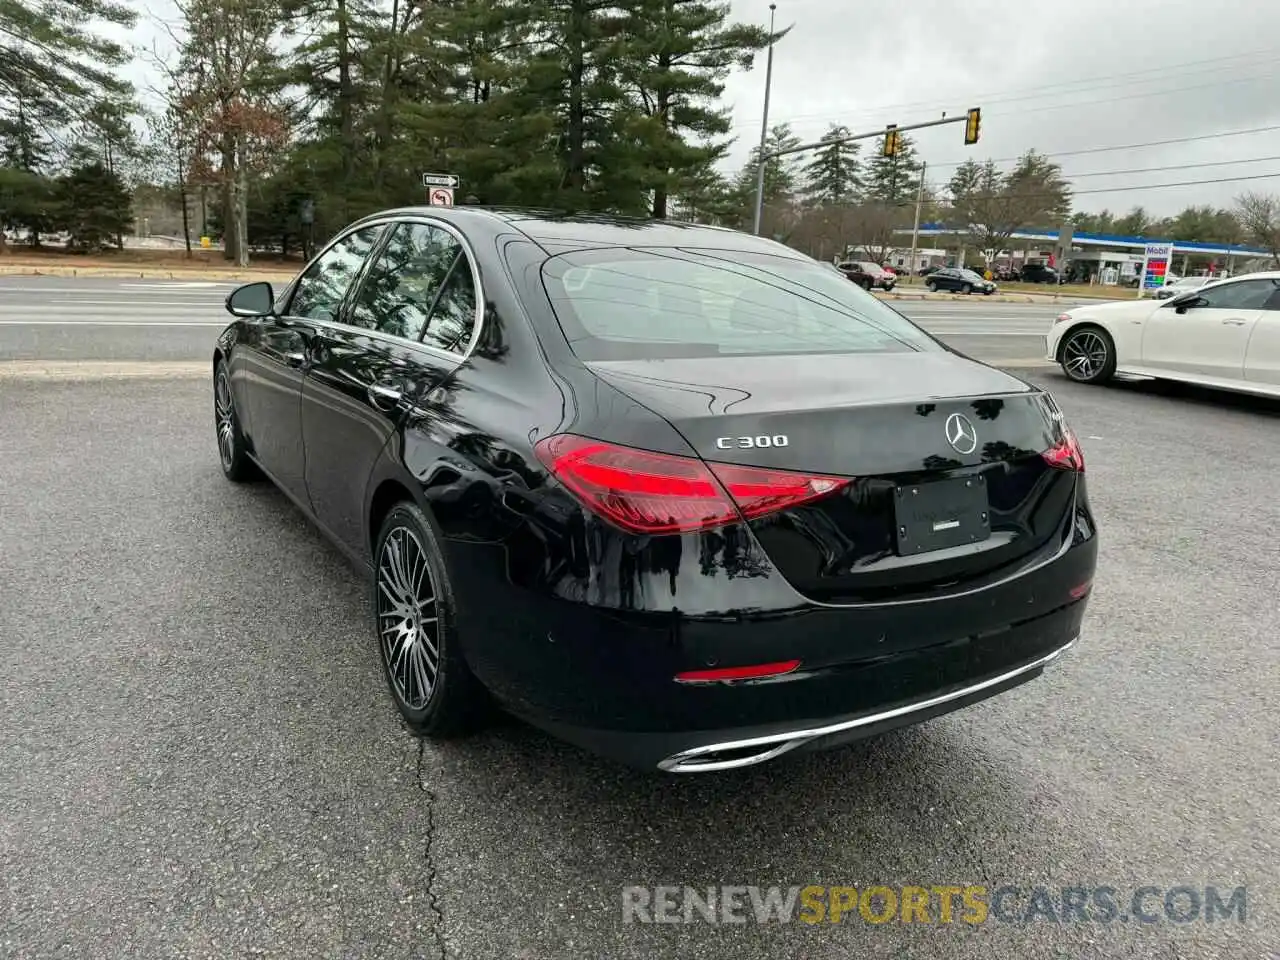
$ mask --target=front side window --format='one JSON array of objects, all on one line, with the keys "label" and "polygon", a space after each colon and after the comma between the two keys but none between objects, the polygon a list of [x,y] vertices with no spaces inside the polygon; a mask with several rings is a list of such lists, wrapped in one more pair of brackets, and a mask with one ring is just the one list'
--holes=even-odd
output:
[{"label": "front side window", "polygon": [[573,350],[583,361],[722,356],[941,351],[941,345],[877,298],[842,280],[814,261],[772,255],[665,248],[640,250],[619,249],[584,251],[559,255],[547,261],[543,273],[545,286],[563,331]]},{"label": "front side window", "polygon": [[286,311],[288,315],[328,321],[336,320],[343,300],[351,284],[355,279],[383,229],[383,225],[373,225],[356,230],[333,245],[311,265],[299,280]]}]

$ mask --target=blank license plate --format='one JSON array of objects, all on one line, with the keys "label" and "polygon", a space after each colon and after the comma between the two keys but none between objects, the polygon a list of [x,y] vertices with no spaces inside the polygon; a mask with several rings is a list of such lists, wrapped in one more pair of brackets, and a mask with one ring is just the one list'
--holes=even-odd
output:
[{"label": "blank license plate", "polygon": [[984,477],[977,475],[898,486],[895,493],[897,553],[906,556],[983,541],[990,537],[989,502]]}]

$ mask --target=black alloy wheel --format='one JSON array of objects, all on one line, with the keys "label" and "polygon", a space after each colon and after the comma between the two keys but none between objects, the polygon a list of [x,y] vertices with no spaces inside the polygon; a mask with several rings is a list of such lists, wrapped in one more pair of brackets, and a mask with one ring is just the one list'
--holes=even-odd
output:
[{"label": "black alloy wheel", "polygon": [[220,359],[215,367],[214,396],[215,426],[221,466],[226,477],[234,482],[244,482],[258,478],[260,474],[247,452],[246,445],[235,408],[226,362]]},{"label": "black alloy wheel", "polygon": [[489,703],[487,694],[473,676],[462,655],[455,630],[454,601],[433,523],[415,503],[403,502],[391,508],[382,525],[374,555],[374,625],[388,686],[407,725],[418,735],[441,738],[463,735],[476,727]]}]

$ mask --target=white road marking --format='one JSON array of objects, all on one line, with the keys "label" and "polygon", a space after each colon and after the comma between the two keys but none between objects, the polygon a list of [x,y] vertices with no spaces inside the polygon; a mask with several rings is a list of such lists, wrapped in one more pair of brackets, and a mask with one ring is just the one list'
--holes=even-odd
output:
[{"label": "white road marking", "polygon": [[0,379],[65,380],[146,377],[175,378],[182,377],[212,377],[211,366],[207,361],[36,361],[0,361]]},{"label": "white road marking", "polygon": [[38,320],[26,319],[20,320],[0,319],[0,326],[103,326],[142,327],[213,327],[222,328],[228,326],[230,321],[188,321],[154,320],[149,321],[137,320],[95,320],[91,319],[79,320]]},{"label": "white road marking", "polygon": [[[191,300],[181,301],[165,301],[148,299],[143,301],[131,301],[123,298],[94,300],[95,299],[52,299],[44,302],[48,304],[87,306],[110,306],[125,309],[132,309],[136,307],[143,307],[147,308],[168,306],[177,307],[189,307],[195,305],[199,305],[200,301]],[[13,305],[7,309],[23,309],[23,305]],[[216,302],[209,302],[207,306],[216,306]],[[41,304],[34,304],[30,306],[37,307]]]},{"label": "white road marking", "polygon": [[184,288],[211,288],[237,285],[230,282],[204,281],[164,281],[166,282],[140,283],[123,282],[119,286],[123,288],[157,288],[161,289]]}]

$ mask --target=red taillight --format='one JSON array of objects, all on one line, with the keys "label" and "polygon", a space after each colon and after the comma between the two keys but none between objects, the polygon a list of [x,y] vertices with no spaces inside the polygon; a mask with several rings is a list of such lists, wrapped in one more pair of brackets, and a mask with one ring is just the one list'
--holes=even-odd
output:
[{"label": "red taillight", "polygon": [[1052,447],[1042,453],[1042,457],[1050,466],[1059,469],[1083,473],[1085,469],[1083,452],[1073,431],[1064,426],[1062,439]]},{"label": "red taillight", "polygon": [[801,660],[791,660],[757,665],[697,670],[678,673],[674,679],[681,683],[712,683],[771,678],[785,675],[793,672],[799,668]]},{"label": "red taillight", "polygon": [[698,459],[646,451],[562,433],[539,441],[534,450],[541,463],[591,510],[629,532],[648,534],[664,534],[694,531],[754,518],[829,495],[852,481],[846,479],[724,464],[708,464]]}]

